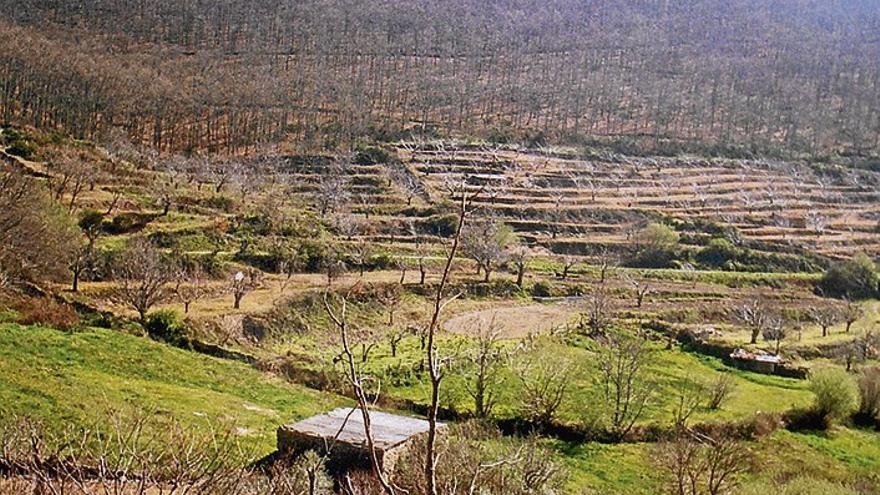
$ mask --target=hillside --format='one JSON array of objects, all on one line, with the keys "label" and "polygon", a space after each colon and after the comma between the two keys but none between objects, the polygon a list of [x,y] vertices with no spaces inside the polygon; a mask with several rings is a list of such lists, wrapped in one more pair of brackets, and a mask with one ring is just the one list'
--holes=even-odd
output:
[{"label": "hillside", "polygon": [[612,1],[397,1],[177,2],[154,0],[143,2],[19,2],[2,2],[0,73],[6,83],[0,97],[0,115],[39,126],[61,128],[82,138],[105,139],[116,127],[135,140],[166,150],[204,149],[236,153],[276,140],[312,150],[368,138],[388,139],[414,127],[442,136],[475,135],[501,140],[609,145],[622,152],[696,152],[740,156],[802,153],[818,157],[853,156],[866,167],[878,149],[878,13],[871,1],[726,2]]},{"label": "hillside", "polygon": [[92,494],[317,495],[872,495],[880,493],[880,45],[880,14],[873,0],[699,0],[182,0],[0,0],[0,495]]}]

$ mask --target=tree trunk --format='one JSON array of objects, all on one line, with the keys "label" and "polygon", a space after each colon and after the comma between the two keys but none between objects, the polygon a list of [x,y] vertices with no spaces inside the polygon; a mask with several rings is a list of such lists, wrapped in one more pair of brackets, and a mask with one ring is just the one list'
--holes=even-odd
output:
[{"label": "tree trunk", "polygon": [[751,344],[757,344],[757,339],[759,334],[759,330],[757,329],[753,329],[751,335],[750,345]]},{"label": "tree trunk", "polygon": [[521,266],[518,268],[516,284],[519,288],[523,288],[523,282],[525,270],[525,266]]},{"label": "tree trunk", "polygon": [[75,270],[73,271],[72,292],[76,293],[78,292],[79,276],[80,278],[79,270]]}]

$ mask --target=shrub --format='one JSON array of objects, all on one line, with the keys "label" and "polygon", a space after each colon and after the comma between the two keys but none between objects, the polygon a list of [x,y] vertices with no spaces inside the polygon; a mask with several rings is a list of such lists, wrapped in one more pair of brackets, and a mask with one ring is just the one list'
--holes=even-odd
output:
[{"label": "shrub", "polygon": [[669,227],[662,224],[652,223],[647,226],[636,235],[635,242],[635,252],[628,262],[628,266],[646,268],[669,268],[674,266],[678,256],[678,246],[680,238],[679,234]]},{"label": "shrub", "polygon": [[382,148],[374,146],[367,146],[358,150],[354,162],[360,165],[374,165],[388,163],[392,157],[388,151]]},{"label": "shrub", "polygon": [[697,261],[704,265],[717,268],[722,267],[731,262],[736,260],[738,255],[736,247],[729,241],[725,239],[717,238],[711,240],[708,245],[699,252],[696,256]]},{"label": "shrub", "polygon": [[117,235],[137,232],[141,230],[154,219],[153,215],[133,213],[133,211],[116,215],[109,224],[104,224],[104,230],[111,235]]},{"label": "shrub", "polygon": [[802,475],[787,481],[776,481],[772,482],[760,481],[754,481],[742,487],[738,493],[745,495],[764,495],[770,493],[777,495],[856,495],[860,493],[844,485],[834,482],[810,477]]},{"label": "shrub", "polygon": [[816,397],[811,411],[824,420],[826,427],[836,420],[845,420],[858,408],[859,391],[855,382],[843,369],[832,367],[818,369],[812,372],[809,379],[809,387]]},{"label": "shrub", "polygon": [[186,326],[180,319],[176,312],[172,310],[159,310],[149,315],[147,319],[146,329],[150,337],[155,340],[165,342],[179,347],[188,345],[188,330]]},{"label": "shrub", "polygon": [[878,296],[878,286],[880,286],[880,278],[877,273],[875,264],[866,254],[858,254],[851,260],[843,261],[833,264],[826,272],[816,288],[824,296],[841,298],[864,299]]},{"label": "shrub", "polygon": [[858,415],[868,421],[876,421],[880,422],[880,366],[864,369],[858,381],[858,385],[860,398],[860,403],[858,411]]},{"label": "shrub", "polygon": [[235,209],[236,201],[235,199],[229,196],[218,194],[216,194],[204,199],[202,203],[205,207],[229,213]]},{"label": "shrub", "polygon": [[708,394],[707,407],[711,410],[718,410],[725,403],[736,387],[735,383],[731,376],[727,374],[721,374],[707,386]]},{"label": "shrub", "polygon": [[427,235],[437,235],[443,237],[449,237],[455,234],[458,227],[458,217],[454,214],[444,214],[440,215],[433,215],[416,223],[417,227],[420,233]]},{"label": "shrub", "polygon": [[59,302],[52,298],[46,297],[32,297],[18,300],[13,308],[20,314],[19,323],[27,325],[38,325],[50,327],[62,330],[69,330],[80,324],[80,316],[71,306]]}]

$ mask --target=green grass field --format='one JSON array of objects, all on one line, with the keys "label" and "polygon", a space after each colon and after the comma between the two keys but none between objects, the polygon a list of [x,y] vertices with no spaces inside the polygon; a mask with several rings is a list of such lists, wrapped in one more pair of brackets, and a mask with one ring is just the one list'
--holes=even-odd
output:
[{"label": "green grass field", "polygon": [[344,399],[288,383],[261,373],[248,365],[213,358],[170,347],[141,338],[103,329],[87,329],[73,334],[46,328],[0,324],[0,413],[38,416],[52,428],[71,424],[89,424],[114,410],[135,410],[153,412],[176,419],[184,425],[207,426],[223,422],[239,433],[243,444],[248,444],[264,454],[273,451],[275,428],[282,423],[320,413],[344,403]]}]

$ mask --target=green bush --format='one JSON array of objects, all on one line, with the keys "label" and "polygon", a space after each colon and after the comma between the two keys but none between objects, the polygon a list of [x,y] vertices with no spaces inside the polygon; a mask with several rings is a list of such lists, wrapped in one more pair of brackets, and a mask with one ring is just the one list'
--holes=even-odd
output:
[{"label": "green bush", "polygon": [[866,254],[858,254],[851,260],[841,261],[834,264],[827,270],[817,286],[817,291],[826,296],[831,297],[858,299],[864,299],[878,296],[878,292],[880,285],[875,263]]},{"label": "green bush", "polygon": [[819,368],[810,373],[809,388],[815,396],[812,412],[823,419],[828,425],[837,420],[845,420],[856,410],[859,404],[859,391],[855,382],[849,374],[842,369],[833,367]]},{"label": "green bush", "polygon": [[188,346],[188,330],[186,326],[180,319],[177,313],[172,310],[159,310],[148,315],[146,329],[150,337],[155,340],[165,342],[172,345],[180,347],[184,347]]},{"label": "green bush", "polygon": [[449,237],[455,234],[458,227],[458,216],[454,214],[445,214],[441,215],[434,215],[422,220],[418,221],[416,225],[421,234],[430,235],[437,235],[443,237]]},{"label": "green bush", "polygon": [[711,240],[707,246],[697,253],[696,260],[700,263],[709,267],[718,268],[723,267],[727,264],[736,260],[738,256],[738,250],[731,242],[725,239],[717,238]]},{"label": "green bush", "polygon": [[627,264],[632,267],[645,268],[670,268],[674,267],[679,258],[679,234],[667,225],[652,223],[636,234],[635,243],[636,250],[633,256],[628,260]]},{"label": "green bush", "polygon": [[363,165],[372,165],[388,163],[392,159],[392,155],[385,149],[375,146],[366,146],[359,149],[354,160],[356,164]]},{"label": "green bush", "polygon": [[545,281],[538,281],[533,284],[531,288],[531,295],[534,297],[552,297],[556,292],[554,287],[549,283]]},{"label": "green bush", "polygon": [[109,234],[114,235],[133,233],[140,231],[154,219],[153,215],[130,212],[117,214],[110,222],[103,225],[103,229]]}]

